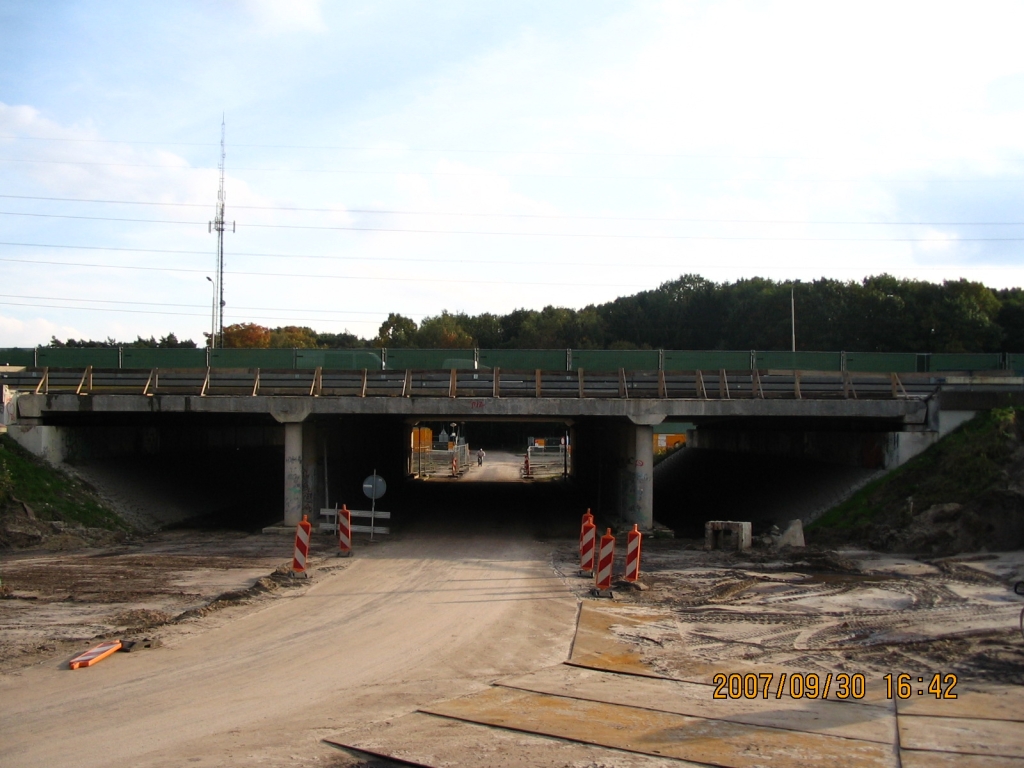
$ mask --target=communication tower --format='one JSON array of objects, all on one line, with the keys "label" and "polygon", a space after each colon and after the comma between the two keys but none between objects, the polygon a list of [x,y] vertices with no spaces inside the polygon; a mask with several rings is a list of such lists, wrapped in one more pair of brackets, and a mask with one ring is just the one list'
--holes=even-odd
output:
[{"label": "communication tower", "polygon": [[[211,340],[211,347],[223,346],[224,322],[224,235],[227,225],[225,218],[225,120],[222,115],[219,170],[219,189],[215,220],[211,221],[208,228],[210,232],[216,231],[218,236],[217,245],[216,283],[215,294],[219,297],[216,314],[216,331]],[[231,231],[236,232],[236,223],[231,221]]]}]

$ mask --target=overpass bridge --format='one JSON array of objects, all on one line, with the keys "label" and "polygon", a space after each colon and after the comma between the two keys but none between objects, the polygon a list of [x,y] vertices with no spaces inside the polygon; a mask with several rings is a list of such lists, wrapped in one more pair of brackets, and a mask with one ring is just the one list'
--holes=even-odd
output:
[{"label": "overpass bridge", "polygon": [[[119,441],[136,447],[154,443],[208,439],[230,431],[236,441],[263,441],[284,446],[284,519],[289,526],[331,499],[327,488],[346,488],[369,472],[349,446],[354,439],[373,452],[391,477],[410,474],[411,429],[420,422],[509,421],[561,422],[571,434],[574,476],[595,489],[605,511],[648,528],[653,524],[653,428],[665,420],[693,422],[695,446],[800,453],[840,462],[900,462],[979,409],[1024,402],[1024,379],[1004,367],[988,371],[870,371],[775,369],[664,369],[665,352],[648,359],[659,367],[648,369],[587,370],[513,369],[480,365],[477,351],[473,366],[427,369],[352,368],[234,367],[7,366],[0,369],[11,433],[38,452],[58,460],[106,430],[119,430]],[[351,478],[328,467],[328,446],[351,459]]]}]

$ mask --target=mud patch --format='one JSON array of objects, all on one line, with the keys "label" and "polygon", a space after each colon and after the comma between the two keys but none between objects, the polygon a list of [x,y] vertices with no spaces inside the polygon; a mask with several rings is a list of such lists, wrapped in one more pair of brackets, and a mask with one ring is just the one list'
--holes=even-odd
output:
[{"label": "mud patch", "polygon": [[[641,663],[659,675],[680,678],[689,670],[736,662],[803,672],[859,672],[877,680],[892,671],[920,675],[953,672],[966,681],[1024,684],[1024,640],[1017,625],[1024,600],[1012,593],[1013,580],[1024,565],[1024,552],[959,556],[944,560],[919,560],[912,557],[851,550],[735,553],[704,552],[670,540],[645,541],[642,581],[649,589],[616,592],[616,604],[668,611],[675,625],[663,621],[617,626],[611,631],[637,654]],[[566,547],[562,569],[569,573],[571,548]]]},{"label": "mud patch", "polygon": [[[174,531],[153,535],[143,543],[99,549],[85,548],[60,552],[37,550],[9,553],[0,564],[5,600],[0,616],[0,673],[80,649],[85,642],[143,632],[149,635],[183,630],[196,631],[196,621],[225,609],[252,604],[265,597],[307,585],[309,581],[290,578],[287,563],[293,546],[289,538],[221,532]],[[334,543],[314,538],[312,553],[318,557]]]}]

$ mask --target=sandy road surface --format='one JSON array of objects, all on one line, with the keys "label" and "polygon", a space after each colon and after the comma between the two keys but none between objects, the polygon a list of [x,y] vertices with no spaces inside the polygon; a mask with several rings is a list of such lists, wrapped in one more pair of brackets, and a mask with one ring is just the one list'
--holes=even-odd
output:
[{"label": "sandy road surface", "polygon": [[463,482],[520,482],[520,468],[523,462],[522,455],[499,451],[487,451],[482,467],[477,465],[475,455],[473,455],[470,470],[459,480]]},{"label": "sandy road surface", "polygon": [[573,631],[576,601],[548,560],[549,547],[507,530],[501,534],[432,535],[424,533],[365,549],[341,568],[297,594],[261,604],[257,609],[203,633],[171,638],[164,648],[117,655],[93,668],[69,672],[65,660],[0,677],[0,753],[3,766],[351,765],[350,759],[319,741],[338,729],[403,715],[429,702],[482,689],[495,678],[559,662],[566,658]]}]

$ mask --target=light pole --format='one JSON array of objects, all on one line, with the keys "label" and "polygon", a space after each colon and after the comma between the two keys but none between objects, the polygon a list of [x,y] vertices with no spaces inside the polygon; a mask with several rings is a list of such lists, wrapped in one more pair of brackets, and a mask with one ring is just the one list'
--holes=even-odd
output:
[{"label": "light pole", "polygon": [[792,341],[792,352],[795,353],[796,351],[795,316],[795,290],[793,285],[791,285],[791,319]]},{"label": "light pole", "polygon": [[215,348],[216,332],[216,285],[210,276],[206,276],[206,278],[211,284],[212,290],[211,313],[211,322],[210,349]]}]

